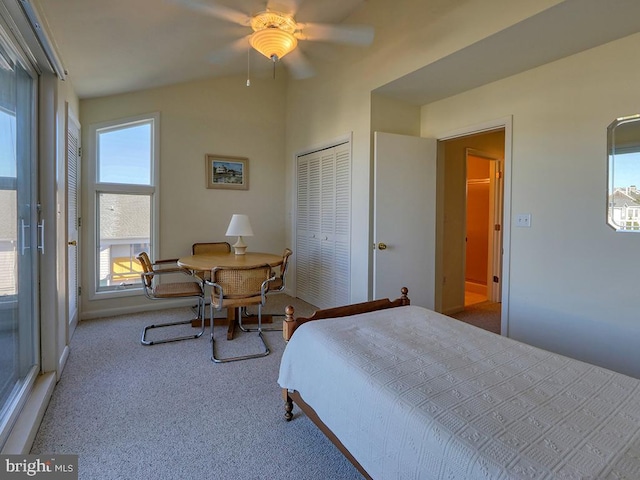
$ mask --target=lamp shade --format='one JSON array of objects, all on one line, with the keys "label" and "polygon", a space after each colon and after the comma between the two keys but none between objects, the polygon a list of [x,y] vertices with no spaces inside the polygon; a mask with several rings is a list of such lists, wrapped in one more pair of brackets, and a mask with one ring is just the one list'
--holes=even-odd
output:
[{"label": "lamp shade", "polygon": [[280,59],[295,49],[297,45],[297,39],[290,33],[278,28],[264,28],[264,29],[254,32],[249,39],[250,45],[256,50],[266,57],[275,61]]},{"label": "lamp shade", "polygon": [[254,234],[248,216],[243,214],[233,214],[227,230],[226,232],[226,236],[253,236]]}]

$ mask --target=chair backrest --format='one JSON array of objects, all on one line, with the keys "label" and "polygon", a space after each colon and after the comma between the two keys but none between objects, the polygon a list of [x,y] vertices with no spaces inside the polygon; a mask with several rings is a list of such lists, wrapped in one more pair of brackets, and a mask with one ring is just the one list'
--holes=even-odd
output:
[{"label": "chair backrest", "polygon": [[196,243],[192,245],[192,255],[214,253],[227,253],[231,252],[231,245],[227,242],[212,242],[210,243]]},{"label": "chair backrest", "polygon": [[211,277],[212,282],[222,289],[222,298],[231,299],[248,298],[263,295],[268,291],[269,285],[268,281],[272,275],[271,267],[267,264],[253,267],[217,267],[212,270]]},{"label": "chair backrest", "polygon": [[289,268],[289,258],[294,252],[289,248],[285,248],[282,257],[282,262],[280,265],[280,275],[277,279],[272,286],[274,290],[280,291],[284,290],[284,280],[287,273],[287,268]]},{"label": "chair backrest", "polygon": [[141,276],[143,283],[146,287],[150,288],[152,287],[153,277],[152,273],[154,272],[152,264],[147,253],[142,251],[136,258],[140,263],[143,269]]},{"label": "chair backrest", "polygon": [[286,247],[283,253],[283,258],[282,263],[280,267],[280,275],[279,277],[281,281],[281,287],[279,288],[283,289],[285,284],[285,278],[288,267],[288,264],[289,258],[292,254],[293,253],[291,249],[287,248]]}]

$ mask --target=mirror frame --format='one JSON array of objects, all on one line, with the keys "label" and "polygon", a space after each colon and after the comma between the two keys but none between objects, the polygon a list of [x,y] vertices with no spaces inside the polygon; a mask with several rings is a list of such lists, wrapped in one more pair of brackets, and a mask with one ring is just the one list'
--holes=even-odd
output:
[{"label": "mirror frame", "polygon": [[[615,186],[615,171],[616,151],[620,155],[620,148],[616,149],[616,128],[631,123],[638,122],[638,129],[637,136],[633,136],[633,142],[627,142],[629,146],[623,147],[629,149],[627,153],[636,152],[640,155],[640,114],[637,114],[628,116],[616,118],[607,128],[607,199],[606,218],[607,225],[617,232],[634,233],[640,233],[640,217],[637,225],[629,226],[616,223],[614,216],[611,213],[613,209],[613,201],[612,197],[616,192],[616,188],[622,188]],[[640,210],[640,160],[638,163],[638,181],[637,185],[630,185],[626,188],[637,187],[637,201],[632,197],[629,198],[637,204]],[[621,193],[624,195],[629,193],[629,191]]]}]

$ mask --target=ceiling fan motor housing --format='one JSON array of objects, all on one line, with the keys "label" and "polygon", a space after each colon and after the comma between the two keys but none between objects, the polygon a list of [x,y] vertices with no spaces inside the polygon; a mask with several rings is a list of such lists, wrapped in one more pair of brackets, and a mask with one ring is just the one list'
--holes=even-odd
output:
[{"label": "ceiling fan motor housing", "polygon": [[275,62],[295,49],[297,45],[297,40],[294,35],[297,25],[292,16],[270,11],[266,11],[258,14],[251,19],[251,26],[254,31],[249,40],[251,46],[263,55]]}]

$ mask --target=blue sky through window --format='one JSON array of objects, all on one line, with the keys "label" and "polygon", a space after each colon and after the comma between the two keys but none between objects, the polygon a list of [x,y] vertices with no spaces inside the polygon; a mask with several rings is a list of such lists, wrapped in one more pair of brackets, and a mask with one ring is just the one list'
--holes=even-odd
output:
[{"label": "blue sky through window", "polygon": [[146,185],[151,185],[151,166],[152,152],[151,123],[145,123],[99,132],[98,165],[98,182],[111,183]]},{"label": "blue sky through window", "polygon": [[16,177],[16,120],[14,115],[11,115],[4,111],[0,110],[0,177]]}]

